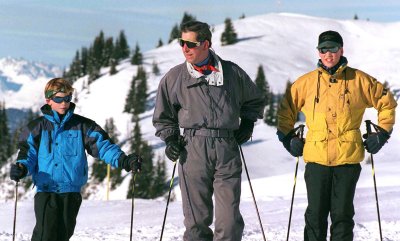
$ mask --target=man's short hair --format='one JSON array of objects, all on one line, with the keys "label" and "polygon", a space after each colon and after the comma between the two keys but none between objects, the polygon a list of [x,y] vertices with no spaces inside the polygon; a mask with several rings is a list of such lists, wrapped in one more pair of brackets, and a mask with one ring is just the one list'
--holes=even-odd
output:
[{"label": "man's short hair", "polygon": [[197,41],[202,42],[206,40],[208,40],[210,44],[210,48],[212,44],[211,40],[212,36],[212,34],[210,30],[210,26],[206,23],[198,21],[189,21],[181,24],[180,28],[181,32],[193,32],[197,33]]},{"label": "man's short hair", "polygon": [[52,78],[46,85],[44,91],[45,97],[46,99],[50,99],[52,97],[56,94],[62,92],[60,93],[72,94],[74,90],[70,82],[62,78]]}]

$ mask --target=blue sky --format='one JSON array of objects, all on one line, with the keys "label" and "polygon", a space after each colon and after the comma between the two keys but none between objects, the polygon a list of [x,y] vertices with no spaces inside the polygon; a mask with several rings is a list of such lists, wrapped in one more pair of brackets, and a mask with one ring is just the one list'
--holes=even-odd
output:
[{"label": "blue sky", "polygon": [[143,51],[154,48],[160,38],[166,43],[171,29],[174,25],[180,21],[185,10],[200,20],[213,24],[221,24],[227,16],[235,20],[244,13],[246,17],[274,12],[289,12],[338,19],[352,19],[356,13],[360,19],[381,22],[395,22],[400,21],[400,1],[394,0],[385,0],[381,1],[371,0],[343,0],[329,1],[293,0],[289,1],[281,0],[221,0],[215,1],[173,0],[141,0],[78,0],[74,1],[64,0],[0,0],[0,57],[13,57],[65,66],[69,64],[74,56],[76,51],[83,46],[88,47],[96,35],[102,30],[107,37],[116,37],[120,30],[124,30],[126,34],[131,47],[138,43]]}]

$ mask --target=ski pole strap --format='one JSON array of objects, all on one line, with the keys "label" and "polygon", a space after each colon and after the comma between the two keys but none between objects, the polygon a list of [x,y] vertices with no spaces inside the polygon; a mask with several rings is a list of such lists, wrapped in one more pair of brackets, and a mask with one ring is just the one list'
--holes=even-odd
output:
[{"label": "ski pole strap", "polygon": [[303,140],[304,128],[305,126],[302,124],[292,130],[289,134],[291,135],[289,136],[297,136]]},{"label": "ski pole strap", "polygon": [[370,120],[366,120],[365,123],[366,123],[366,127],[367,135],[370,135],[371,131],[371,126],[372,122]]},{"label": "ski pole strap", "polygon": [[375,124],[370,121],[372,120],[367,120],[365,121],[366,125],[367,135],[370,135],[372,132],[371,126],[373,126],[375,131],[375,132],[379,133],[377,132],[382,132],[386,134],[387,134],[387,139],[391,138],[389,133],[391,133],[387,131],[378,125]]}]

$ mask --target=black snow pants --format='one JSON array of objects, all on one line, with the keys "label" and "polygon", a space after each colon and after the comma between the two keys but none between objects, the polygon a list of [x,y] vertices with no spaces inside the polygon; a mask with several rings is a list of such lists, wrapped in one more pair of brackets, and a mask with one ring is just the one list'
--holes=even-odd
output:
[{"label": "black snow pants", "polygon": [[353,236],[354,220],[353,222],[354,210],[353,201],[357,184],[361,170],[360,164],[350,164],[331,167],[313,163],[307,163],[305,171],[305,179],[307,190],[308,206],[305,213],[305,220],[304,241],[326,241],[328,224],[328,215],[330,214],[331,221],[330,232],[330,241],[353,241]]},{"label": "black snow pants", "polygon": [[[232,132],[229,131],[225,133],[220,130],[211,131],[201,129],[201,131],[190,131],[185,130],[185,139],[187,143],[185,150],[181,155],[179,169],[180,189],[181,187],[184,218],[185,230],[183,241],[241,241],[244,227],[244,223],[239,209],[241,192],[241,181],[242,165],[238,146]],[[215,227],[214,234],[210,227],[213,221],[214,208],[213,201],[213,194],[215,201]]]},{"label": "black snow pants", "polygon": [[82,200],[81,193],[62,193],[62,194],[42,192],[35,193],[34,203],[34,207],[36,219],[36,223],[33,232],[31,241],[68,241],[71,237],[73,235],[76,223],[76,219]]}]

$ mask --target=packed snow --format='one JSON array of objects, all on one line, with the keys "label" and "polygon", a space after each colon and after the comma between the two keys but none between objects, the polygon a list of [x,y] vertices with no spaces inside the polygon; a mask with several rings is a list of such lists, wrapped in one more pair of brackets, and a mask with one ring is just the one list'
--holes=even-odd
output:
[{"label": "packed snow", "polygon": [[[374,76],[379,80],[388,82],[392,88],[400,88],[400,68],[400,48],[394,40],[400,37],[400,23],[379,23],[348,20],[344,21],[290,14],[268,14],[234,21],[234,26],[240,40],[236,45],[221,47],[219,39],[225,25],[216,25],[213,34],[213,48],[223,58],[237,63],[254,79],[258,66],[262,64],[269,84],[274,92],[282,92],[287,80],[294,81],[298,76],[315,68],[318,56],[315,48],[319,32],[331,29],[339,31],[344,39],[344,50],[350,66],[360,69]],[[286,240],[287,231],[296,160],[288,154],[276,137],[274,128],[266,125],[261,121],[257,121],[252,141],[242,146],[256,200],[267,240]],[[137,66],[131,66],[128,60],[118,66],[119,73],[110,77],[107,69],[103,69],[103,76],[90,85],[90,90],[83,88],[87,79],[83,78],[73,84],[77,91],[78,105],[77,112],[95,120],[103,127],[107,118],[113,117],[122,139],[126,140],[133,127],[129,115],[122,112],[132,77],[136,74]],[[78,217],[76,229],[71,241],[129,240],[132,202],[125,199],[128,183],[127,179],[120,187],[110,193],[110,200],[105,200],[105,189],[101,189],[95,196],[83,201]],[[384,240],[400,240],[400,182],[398,154],[400,143],[398,128],[396,125],[392,137],[379,153],[374,156],[382,230]],[[157,153],[161,155],[164,150],[164,145],[154,134],[154,128],[151,123],[154,99],[159,80],[171,67],[184,61],[181,51],[175,41],[170,44],[144,53],[145,67],[150,75],[148,80],[150,108],[141,115],[141,129],[144,138],[149,141]],[[357,188],[355,199],[355,240],[379,240],[379,229],[371,165],[364,161],[362,165],[363,169]],[[159,240],[166,203],[166,196],[153,200],[134,199],[133,232],[133,240]],[[303,240],[304,216],[307,200],[304,179],[304,163],[300,157],[290,234],[290,240]],[[243,237],[244,241],[258,241],[263,239],[247,177],[243,169],[242,196],[241,211],[246,225]],[[29,240],[35,223],[32,198],[34,189],[18,201],[16,232],[16,240]],[[181,240],[184,230],[179,187],[173,189],[174,200],[170,202],[163,240]],[[14,212],[14,199],[1,200],[0,211],[0,241],[12,240]],[[162,74],[158,76],[151,74],[152,61],[156,61]],[[365,118],[376,122],[376,110],[367,110]],[[34,103],[37,108],[43,103],[42,99],[26,103],[26,107]],[[171,176],[173,164],[167,165]],[[10,180],[9,192],[13,191],[13,184]],[[41,93],[43,86],[35,90]],[[123,149],[128,150],[128,146],[124,145]],[[364,124],[361,132],[365,132]]]}]

